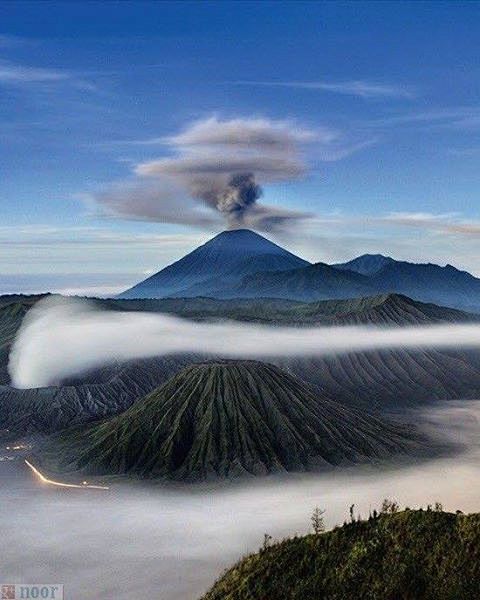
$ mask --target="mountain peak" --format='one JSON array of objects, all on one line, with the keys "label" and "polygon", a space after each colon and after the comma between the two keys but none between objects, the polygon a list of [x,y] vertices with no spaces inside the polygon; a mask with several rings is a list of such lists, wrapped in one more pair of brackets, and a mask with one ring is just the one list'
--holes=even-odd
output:
[{"label": "mountain peak", "polygon": [[232,229],[222,231],[204,244],[202,248],[221,245],[224,246],[231,246],[233,251],[240,252],[248,248],[249,250],[260,251],[268,253],[272,253],[290,254],[286,250],[259,234],[249,229]]},{"label": "mountain peak", "polygon": [[217,287],[226,282],[239,282],[242,277],[251,273],[265,271],[282,271],[305,267],[309,263],[257,233],[247,229],[236,229],[223,231],[181,259],[119,295],[123,298],[158,298],[172,296],[207,296]]},{"label": "mountain peak", "polygon": [[357,259],[371,258],[378,259],[389,260],[387,261],[393,260],[391,257],[384,255],[380,253],[366,253],[357,257]]},{"label": "mountain peak", "polygon": [[244,228],[239,228],[237,229],[231,229],[225,230],[216,235],[211,241],[219,238],[238,237],[246,237],[267,239],[252,230]]},{"label": "mountain peak", "polygon": [[220,243],[224,244],[249,245],[255,245],[259,248],[262,248],[271,252],[275,252],[285,254],[291,254],[291,253],[262,235],[250,229],[229,229],[221,232],[205,243],[204,246],[214,245]]},{"label": "mountain peak", "polygon": [[392,264],[396,262],[393,258],[379,254],[365,254],[355,258],[350,261],[333,265],[337,269],[354,271],[363,275],[372,275],[379,272],[382,269],[389,264]]}]

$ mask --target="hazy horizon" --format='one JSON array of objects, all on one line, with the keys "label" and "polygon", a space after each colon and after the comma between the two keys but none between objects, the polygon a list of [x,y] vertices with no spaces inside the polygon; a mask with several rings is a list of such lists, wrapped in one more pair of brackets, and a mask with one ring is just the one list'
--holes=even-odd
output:
[{"label": "hazy horizon", "polygon": [[233,223],[239,222],[271,236],[292,251],[312,261],[341,262],[366,252],[387,254],[402,260],[454,265],[480,276],[478,245],[480,218],[475,201],[478,180],[477,3],[456,2],[454,12],[447,3],[363,3],[261,2],[143,3],[141,8],[133,4],[38,2],[0,2],[0,77],[2,140],[0,291],[38,291],[47,289],[92,294],[116,291],[169,264]]}]

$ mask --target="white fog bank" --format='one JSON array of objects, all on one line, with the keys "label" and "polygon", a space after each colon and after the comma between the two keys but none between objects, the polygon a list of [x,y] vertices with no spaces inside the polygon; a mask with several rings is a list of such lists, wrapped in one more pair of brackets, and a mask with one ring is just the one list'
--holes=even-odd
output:
[{"label": "white fog bank", "polygon": [[312,508],[318,506],[326,509],[325,519],[328,529],[348,518],[349,505],[355,503],[355,512],[367,517],[370,509],[378,508],[384,498],[396,499],[402,506],[418,507],[441,502],[446,510],[480,511],[480,402],[450,402],[440,405],[428,418],[430,431],[462,444],[465,450],[453,456],[401,467],[354,467],[317,475],[295,475],[250,479],[236,485],[167,487],[113,484],[108,492],[44,488],[20,460],[16,465],[0,462],[0,529],[2,533],[1,567],[3,580],[15,582],[61,582],[72,600],[128,600],[132,598],[157,598],[163,600],[197,600],[222,572],[244,554],[259,549],[266,531],[276,539],[309,531]]},{"label": "white fog bank", "polygon": [[79,374],[87,370],[114,362],[186,352],[220,355],[224,357],[247,357],[264,358],[284,356],[323,355],[391,348],[473,348],[480,347],[480,324],[469,324],[382,328],[361,326],[292,328],[231,322],[199,323],[163,314],[132,312],[109,312],[98,309],[88,302],[75,299],[48,298],[39,302],[27,313],[17,335],[10,355],[9,368],[12,384],[19,388],[33,388],[57,384],[67,377]]}]

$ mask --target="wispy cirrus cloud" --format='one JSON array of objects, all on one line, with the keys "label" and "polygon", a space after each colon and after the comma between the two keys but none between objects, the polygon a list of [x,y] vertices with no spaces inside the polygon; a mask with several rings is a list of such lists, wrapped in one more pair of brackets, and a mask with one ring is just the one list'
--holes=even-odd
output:
[{"label": "wispy cirrus cloud", "polygon": [[46,68],[20,64],[0,59],[0,85],[7,86],[25,86],[40,85],[47,86],[62,84],[66,84],[84,91],[92,91],[96,89],[95,84],[68,70]]},{"label": "wispy cirrus cloud", "polygon": [[30,42],[30,41],[20,37],[11,35],[4,34],[0,34],[0,48],[14,48],[19,47],[25,45]]},{"label": "wispy cirrus cloud", "polygon": [[317,147],[317,155],[320,160],[326,162],[333,162],[341,160],[349,156],[374,145],[381,139],[377,135],[373,136],[372,134],[369,138],[358,141],[351,141],[341,138],[329,144],[321,145]]},{"label": "wispy cirrus cloud", "polygon": [[480,107],[475,105],[470,106],[459,106],[443,107],[391,115],[369,122],[368,126],[380,127],[400,125],[404,126],[409,125],[417,126],[422,125],[430,127],[432,126],[466,131],[480,128]]},{"label": "wispy cirrus cloud", "polygon": [[53,225],[39,223],[27,225],[0,225],[0,293],[57,291],[62,293],[99,294],[117,293],[160,268],[176,260],[207,240],[211,234],[201,233],[168,233],[158,228],[154,231],[124,230],[113,227]]},{"label": "wispy cirrus cloud", "polygon": [[416,90],[412,87],[374,82],[365,80],[351,80],[335,82],[323,81],[256,81],[242,80],[233,82],[236,85],[275,87],[281,87],[286,88],[328,92],[358,97],[364,99],[379,99],[383,98],[398,99],[414,99],[417,95]]},{"label": "wispy cirrus cloud", "polygon": [[356,227],[376,229],[399,228],[429,231],[433,233],[449,234],[453,236],[471,238],[480,235],[480,219],[466,218],[457,212],[441,213],[436,213],[417,211],[396,211],[383,214],[368,215],[343,214],[317,215],[309,221],[308,226],[321,228],[325,226],[330,228],[345,227],[352,229]]},{"label": "wispy cirrus cloud", "polygon": [[452,213],[436,214],[425,212],[393,212],[376,219],[384,223],[395,225],[399,225],[414,228],[419,228],[431,230],[446,234],[462,235],[467,236],[480,236],[480,220],[462,218],[458,213]]},{"label": "wispy cirrus cloud", "polygon": [[19,84],[45,82],[54,82],[67,80],[72,77],[68,72],[64,71],[26,66],[12,63],[5,61],[0,61],[0,82],[10,84]]}]

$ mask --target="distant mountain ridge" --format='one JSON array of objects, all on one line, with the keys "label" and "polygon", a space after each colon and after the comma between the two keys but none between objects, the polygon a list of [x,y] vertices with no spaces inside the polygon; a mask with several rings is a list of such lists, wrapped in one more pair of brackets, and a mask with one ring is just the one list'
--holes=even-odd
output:
[{"label": "distant mountain ridge", "polygon": [[405,325],[426,323],[465,322],[478,321],[480,317],[457,309],[442,307],[429,303],[423,303],[398,294],[384,294],[366,297],[308,302],[281,299],[249,298],[220,299],[200,297],[127,300],[120,299],[99,301],[100,305],[114,310],[162,312],[196,320],[228,319],[242,321],[277,324],[328,324],[339,325],[348,323],[371,324]]},{"label": "distant mountain ridge", "polygon": [[324,263],[316,263],[299,269],[294,269],[286,271],[260,272],[244,276],[236,286],[217,290],[216,297],[227,298],[243,297],[250,298],[280,298],[310,302],[319,300],[340,299],[354,298],[373,294],[377,291],[370,285],[368,277],[352,271],[341,270]]},{"label": "distant mountain ridge", "polygon": [[275,298],[308,302],[326,300],[354,298],[392,293],[401,294],[423,302],[428,302],[474,312],[480,312],[480,280],[469,273],[449,265],[419,264],[401,261],[379,254],[365,254],[345,263],[330,265],[321,262],[311,264],[250,230],[234,230],[221,233],[183,258],[122,293],[118,298],[210,297],[219,299],[258,298]]},{"label": "distant mountain ridge", "polygon": [[401,294],[417,300],[469,311],[480,311],[480,280],[465,271],[461,271],[450,265],[443,267],[432,264],[417,264],[392,260],[372,274],[368,275],[344,268],[339,268],[320,263],[301,268],[283,272],[261,272],[245,276],[238,285],[232,288],[228,286],[216,292],[216,297],[232,298],[237,297],[259,298],[263,297],[280,298],[310,302],[318,300],[341,299],[392,293]]},{"label": "distant mountain ridge", "polygon": [[338,269],[357,272],[363,275],[373,275],[389,264],[397,262],[393,258],[385,256],[381,254],[364,254],[345,263],[341,263],[333,264],[332,266]]},{"label": "distant mountain ridge", "polygon": [[413,263],[405,261],[398,261],[382,255],[364,255],[346,263],[334,265],[338,269],[355,272],[369,276],[368,284],[379,292],[396,292],[426,302],[433,302],[440,305],[457,307],[466,310],[480,310],[480,280],[466,271],[460,270],[449,264],[443,267],[432,263]]}]

